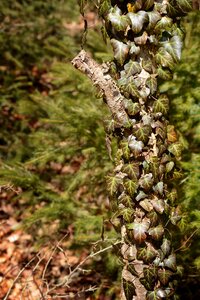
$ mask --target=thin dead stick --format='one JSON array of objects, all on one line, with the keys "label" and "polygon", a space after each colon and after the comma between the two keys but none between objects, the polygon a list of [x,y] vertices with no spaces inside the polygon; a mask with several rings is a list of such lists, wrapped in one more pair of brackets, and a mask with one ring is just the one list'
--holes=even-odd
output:
[{"label": "thin dead stick", "polygon": [[39,256],[39,253],[36,254],[36,255],[38,259],[38,261],[34,268],[33,269],[32,273],[33,272],[34,272],[40,264],[41,262],[45,257],[45,255],[42,257]]},{"label": "thin dead stick", "polygon": [[112,249],[113,246],[111,245],[107,247],[96,252],[92,253],[89,255],[76,266],[71,272],[68,277],[66,282],[62,284],[66,285],[68,281],[69,283],[70,279],[77,270],[79,270],[82,265],[84,265],[85,262],[89,259],[95,257],[95,256],[100,254],[111,249]]},{"label": "thin dead stick", "polygon": [[44,267],[44,269],[42,275],[42,279],[44,282],[45,278],[46,272],[49,265],[51,261],[56,250],[56,247],[54,247],[48,260]]},{"label": "thin dead stick", "polygon": [[[80,292],[73,293],[74,298],[81,293],[93,292],[99,288],[96,286],[92,286],[88,288],[89,289],[78,291]],[[68,293],[62,294],[56,293],[58,294],[52,295],[50,296],[54,299],[59,298],[65,298],[65,300],[68,295],[70,297],[71,294]]]},{"label": "thin dead stick", "polygon": [[[42,292],[36,281],[34,277],[34,273],[37,268],[41,262],[45,257],[46,256],[40,257],[39,253],[40,255],[40,252],[36,254],[36,258],[38,258],[38,261],[34,268],[33,268],[32,272],[32,276],[28,276],[30,277],[25,281],[25,285],[22,290],[22,294],[28,287],[28,283],[33,282],[34,282],[34,283],[38,289],[41,295],[42,295]],[[21,297],[20,299],[22,300],[23,298]],[[42,253],[42,250],[41,251]]]},{"label": "thin dead stick", "polygon": [[32,272],[33,280],[33,281],[39,292],[41,296],[41,299],[44,300],[45,300],[45,298],[43,292],[41,288],[37,282],[35,278],[33,273]]},{"label": "thin dead stick", "polygon": [[15,189],[13,184],[9,183],[1,186],[0,187],[0,193],[1,193],[3,189],[7,191],[12,191],[18,195],[20,194],[20,191],[19,191]]},{"label": "thin dead stick", "polygon": [[59,248],[59,247],[61,243],[69,234],[70,233],[68,233],[64,235],[64,237],[58,241],[57,245],[55,245],[52,249],[51,255],[50,256],[44,268],[42,275],[42,280],[45,280],[45,276],[46,272],[51,260],[52,260],[54,254],[57,248]]},{"label": "thin dead stick", "polygon": [[106,74],[106,70],[104,69],[103,65],[99,65],[96,61],[91,58],[89,54],[83,50],[71,61],[75,68],[76,68],[88,76],[88,77],[93,83],[96,86],[101,90],[104,96],[106,102],[114,118],[118,122],[123,125],[128,125],[128,117],[125,110],[123,103],[124,102],[124,98],[119,89],[116,83],[109,74]]},{"label": "thin dead stick", "polygon": [[182,244],[179,248],[174,251],[175,252],[179,251],[187,246],[187,244],[196,233],[197,231],[198,233],[199,229],[198,227],[187,239],[187,240],[183,242],[183,246]]},{"label": "thin dead stick", "polygon": [[121,241],[117,241],[117,242],[112,245],[111,245],[96,252],[92,253],[89,255],[76,266],[70,273],[67,277],[68,278],[64,280],[47,291],[46,295],[48,295],[57,288],[61,286],[65,286],[68,285],[69,282],[72,276],[76,271],[80,269],[80,268],[87,260],[96,256],[100,254],[113,248],[113,245],[116,245],[121,243]]},{"label": "thin dead stick", "polygon": [[20,271],[13,281],[6,295],[3,299],[3,300],[7,300],[12,290],[12,289],[17,281],[18,281],[19,278],[25,269],[36,259],[37,255],[35,255]]},{"label": "thin dead stick", "polygon": [[1,282],[6,279],[7,274],[8,274],[18,268],[18,266],[14,266],[9,269],[4,273],[4,277],[2,281]]},{"label": "thin dead stick", "polygon": [[[24,300],[24,299],[25,296],[26,298],[28,294],[28,298],[27,300],[34,300],[32,297],[28,284],[27,282],[26,284],[22,290],[21,292],[20,299],[20,300]],[[27,292],[27,295],[26,293],[24,297],[23,296],[23,292],[24,293]]]}]

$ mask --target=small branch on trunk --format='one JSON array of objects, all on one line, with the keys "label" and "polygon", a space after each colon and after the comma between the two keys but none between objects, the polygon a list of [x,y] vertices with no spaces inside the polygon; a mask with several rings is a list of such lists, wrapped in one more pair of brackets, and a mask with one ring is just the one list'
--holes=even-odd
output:
[{"label": "small branch on trunk", "polygon": [[105,100],[115,120],[121,124],[119,125],[126,125],[128,122],[128,117],[124,108],[123,103],[124,98],[120,92],[119,88],[117,87],[116,83],[109,74],[105,74],[104,68],[92,59],[89,54],[82,50],[72,61],[73,66],[88,76],[95,86],[96,86],[102,91]]}]

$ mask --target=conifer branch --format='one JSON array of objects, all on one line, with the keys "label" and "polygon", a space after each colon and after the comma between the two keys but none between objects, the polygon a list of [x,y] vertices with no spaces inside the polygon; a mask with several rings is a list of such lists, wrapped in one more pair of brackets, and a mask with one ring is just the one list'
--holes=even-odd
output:
[{"label": "conifer branch", "polygon": [[126,125],[128,122],[128,118],[125,110],[123,104],[124,98],[121,93],[115,82],[109,74],[105,73],[104,68],[91,58],[89,54],[85,50],[81,50],[79,54],[72,60],[72,65],[83,73],[87,75],[90,80],[101,90],[104,96],[106,102],[115,120],[119,122],[122,125]]}]

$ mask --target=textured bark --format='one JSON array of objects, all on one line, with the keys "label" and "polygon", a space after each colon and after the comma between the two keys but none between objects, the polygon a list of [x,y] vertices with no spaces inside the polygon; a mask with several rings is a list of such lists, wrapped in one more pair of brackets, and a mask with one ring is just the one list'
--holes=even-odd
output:
[{"label": "textured bark", "polygon": [[92,80],[93,84],[99,88],[103,94],[105,100],[113,116],[121,125],[125,125],[128,121],[128,117],[123,105],[124,98],[120,92],[119,88],[117,87],[116,83],[109,74],[105,74],[108,72],[108,68],[105,66],[100,66],[97,62],[93,60],[89,54],[83,50],[72,60],[72,64],[83,73],[85,74]]},{"label": "textured bark", "polygon": [[192,4],[197,8],[199,1],[181,0],[143,0],[127,1],[101,0],[99,10],[104,22],[106,32],[110,39],[114,54],[114,60],[110,68],[110,74],[95,62],[83,51],[73,60],[74,66],[83,72],[102,90],[105,100],[113,115],[112,125],[107,128],[108,135],[116,139],[118,143],[118,150],[116,154],[114,172],[108,176],[107,181],[111,204],[114,214],[112,222],[116,230],[121,233],[122,240],[121,251],[122,260],[124,264],[122,275],[122,288],[121,299],[130,300],[150,300],[173,299],[174,295],[177,273],[176,256],[174,252],[172,237],[177,224],[181,217],[180,209],[177,200],[176,183],[182,176],[179,164],[182,148],[175,129],[169,122],[168,112],[170,107],[170,102],[166,94],[160,92],[159,85],[162,81],[171,79],[174,68],[180,58],[183,38],[183,34],[179,26],[180,17],[185,15],[192,8]]}]

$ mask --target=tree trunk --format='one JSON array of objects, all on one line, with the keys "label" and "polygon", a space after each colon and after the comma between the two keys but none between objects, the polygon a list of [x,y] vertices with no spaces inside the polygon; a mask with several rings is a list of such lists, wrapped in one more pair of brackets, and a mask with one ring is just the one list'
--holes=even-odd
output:
[{"label": "tree trunk", "polygon": [[160,92],[159,85],[165,80],[171,79],[173,70],[180,58],[183,38],[183,34],[179,26],[180,17],[191,10],[191,2],[187,0],[144,0],[128,1],[100,0],[99,13],[104,20],[105,28],[104,32],[110,39],[114,54],[114,60],[109,66],[109,70],[99,65],[83,51],[73,60],[74,66],[83,72],[102,90],[105,101],[110,109],[113,117],[108,124],[106,131],[110,138],[117,138],[118,148],[115,159],[115,172],[107,177],[108,189],[114,214],[112,222],[117,231],[121,232],[121,254],[124,265],[122,276],[122,292],[121,299],[134,300],[173,298],[175,287],[175,280],[177,273],[176,257],[172,244],[172,235],[180,218],[180,209],[176,202],[177,198],[176,183],[182,176],[179,164],[182,148],[173,125],[169,123],[168,116],[170,102],[166,94]]}]

